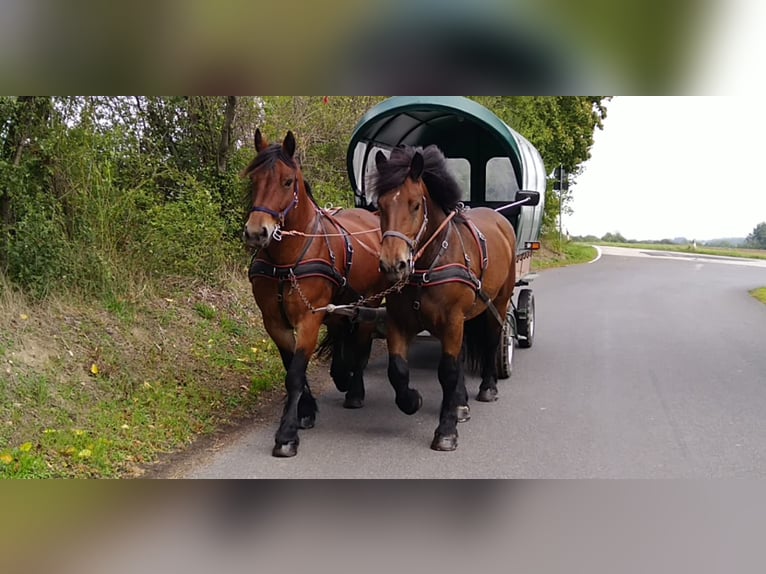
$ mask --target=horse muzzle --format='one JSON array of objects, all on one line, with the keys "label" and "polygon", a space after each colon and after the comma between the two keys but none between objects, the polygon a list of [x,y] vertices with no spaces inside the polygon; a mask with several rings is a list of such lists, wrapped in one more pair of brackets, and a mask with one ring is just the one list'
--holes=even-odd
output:
[{"label": "horse muzzle", "polygon": [[249,247],[259,249],[267,247],[270,243],[276,228],[271,228],[267,225],[257,226],[246,225],[243,234],[243,242]]},{"label": "horse muzzle", "polygon": [[392,263],[390,263],[381,259],[379,265],[380,270],[390,282],[395,283],[405,279],[409,276],[411,269],[411,264],[409,260],[398,259]]}]

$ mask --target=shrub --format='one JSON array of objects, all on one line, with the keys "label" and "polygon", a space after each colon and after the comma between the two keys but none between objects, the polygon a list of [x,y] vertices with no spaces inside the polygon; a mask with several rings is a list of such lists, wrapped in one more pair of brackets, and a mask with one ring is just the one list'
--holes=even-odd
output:
[{"label": "shrub", "polygon": [[209,193],[193,181],[189,179],[181,195],[177,200],[153,207],[148,212],[143,239],[142,252],[146,257],[146,264],[151,272],[166,275],[176,275],[214,279],[226,262],[228,252],[232,250],[224,239],[225,225],[220,216],[220,205],[213,201]]}]

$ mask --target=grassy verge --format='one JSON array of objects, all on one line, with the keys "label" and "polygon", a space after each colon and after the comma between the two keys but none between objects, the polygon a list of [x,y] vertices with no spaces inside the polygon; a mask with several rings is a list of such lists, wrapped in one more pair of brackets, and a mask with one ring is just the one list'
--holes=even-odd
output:
[{"label": "grassy verge", "polygon": [[200,284],[166,283],[129,298],[107,297],[100,301],[88,301],[69,296],[33,303],[0,282],[0,478],[85,477],[137,476],[161,454],[189,445],[194,439],[255,412],[261,392],[281,382],[284,374],[273,345],[264,332],[246,280],[233,274],[226,289],[213,289]]},{"label": "grassy verge", "polygon": [[543,248],[535,254],[532,260],[532,270],[539,270],[589,262],[593,260],[597,255],[597,250],[593,247],[589,245],[569,242],[570,243],[564,243],[560,252],[548,248],[543,243]]},{"label": "grassy verge", "polygon": [[758,300],[765,304],[766,304],[766,287],[762,287],[762,288],[755,289],[751,291],[750,292],[751,295]]},{"label": "grassy verge", "polygon": [[665,245],[651,244],[629,243],[597,243],[601,245],[641,249],[676,252],[695,254],[701,254],[754,259],[766,259],[766,250],[752,249],[740,249],[705,247],[700,247],[694,248],[690,245]]}]

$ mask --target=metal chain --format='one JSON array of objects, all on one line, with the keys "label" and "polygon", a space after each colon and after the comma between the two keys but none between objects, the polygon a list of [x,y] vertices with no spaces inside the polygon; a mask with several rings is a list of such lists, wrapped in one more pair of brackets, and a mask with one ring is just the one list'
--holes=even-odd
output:
[{"label": "metal chain", "polygon": [[316,313],[317,309],[313,306],[301,289],[297,278],[292,269],[290,271],[290,279],[292,287],[298,294],[301,299],[305,305],[312,313]]},{"label": "metal chain", "polygon": [[350,305],[353,308],[357,308],[362,306],[362,305],[377,299],[382,299],[391,294],[395,292],[399,292],[405,286],[407,282],[407,278],[403,278],[393,285],[387,289],[380,293],[369,296],[361,299]]}]

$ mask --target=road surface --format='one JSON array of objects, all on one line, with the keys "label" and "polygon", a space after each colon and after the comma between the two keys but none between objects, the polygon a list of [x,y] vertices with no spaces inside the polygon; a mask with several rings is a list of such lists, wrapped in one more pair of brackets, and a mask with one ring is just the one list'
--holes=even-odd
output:
[{"label": "road surface", "polygon": [[[287,460],[270,457],[276,421],[249,429],[231,443],[200,453],[169,471],[169,476],[197,478],[554,478],[766,477],[766,306],[747,295],[749,290],[766,285],[766,262],[608,248],[591,264],[544,271],[533,284],[537,305],[537,332],[533,349],[516,349],[513,378],[500,383],[500,401],[488,405],[471,400],[472,420],[459,426],[459,449],[453,453],[438,453],[428,449],[436,425],[441,393],[435,370],[439,355],[438,343],[420,343],[411,356],[412,380],[424,397],[424,407],[411,418],[397,411],[387,378],[385,346],[378,343],[366,375],[368,393],[365,407],[357,411],[343,410],[341,394],[330,388],[319,397],[320,412],[316,428],[302,432],[298,457]],[[469,394],[476,396],[478,378],[468,377]]]}]

